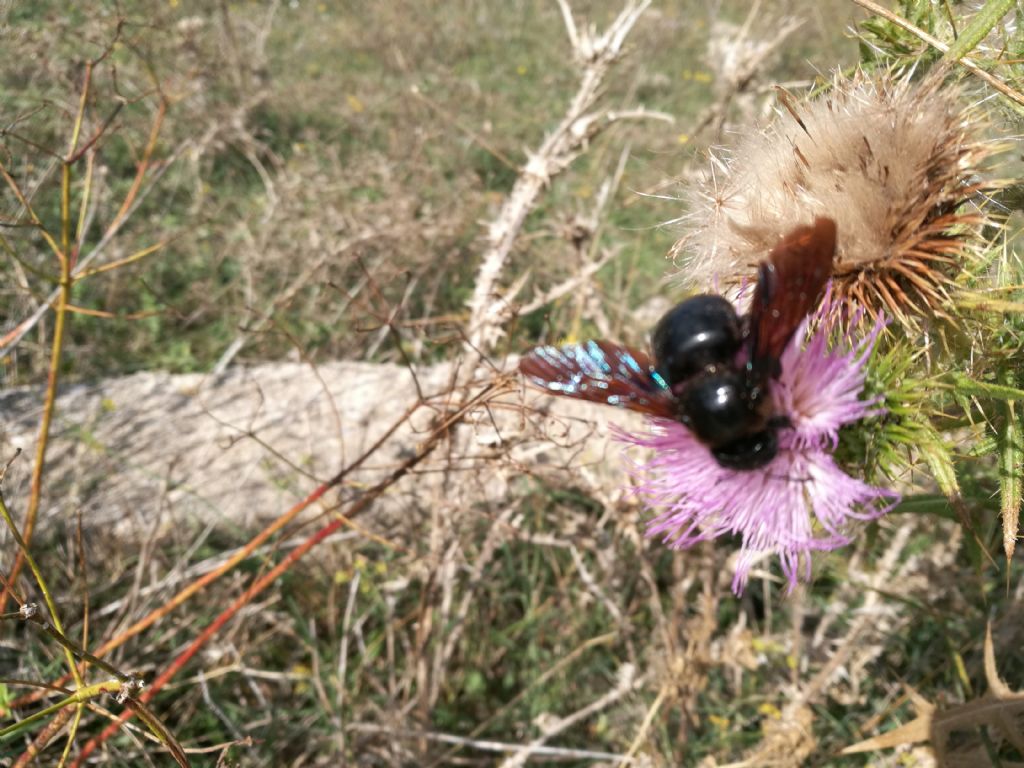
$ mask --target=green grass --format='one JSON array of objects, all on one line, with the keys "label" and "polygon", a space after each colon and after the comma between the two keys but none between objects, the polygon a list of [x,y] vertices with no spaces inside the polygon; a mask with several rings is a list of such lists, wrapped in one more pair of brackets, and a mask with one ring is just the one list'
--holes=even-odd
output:
[{"label": "green grass", "polygon": [[[557,8],[548,2],[521,2],[502,7],[463,1],[436,15],[412,3],[397,5],[308,3],[279,9],[262,49],[254,42],[265,13],[260,4],[242,3],[204,17],[174,3],[138,2],[127,6],[128,22],[112,57],[118,68],[117,92],[130,98],[100,155],[111,202],[128,190],[153,104],[133,100],[148,88],[146,66],[164,81],[173,101],[157,153],[164,158],[188,140],[213,136],[192,159],[180,159],[127,225],[122,241],[140,248],[166,236],[174,239],[163,255],[78,288],[81,304],[118,313],[163,310],[148,322],[116,321],[72,323],[72,343],[82,350],[70,375],[84,377],[158,367],[180,372],[208,369],[255,310],[276,299],[312,255],[302,245],[311,228],[327,239],[344,220],[350,230],[378,229],[388,262],[379,287],[386,302],[397,301],[406,275],[428,276],[443,263],[448,282],[427,306],[409,305],[407,318],[460,313],[464,308],[482,236],[479,225],[513,184],[517,166],[560,117],[576,85]],[[605,103],[615,108],[637,104],[676,115],[677,123],[633,122],[613,129],[556,181],[528,222],[526,244],[516,252],[517,269],[542,265],[532,283],[539,286],[566,273],[571,253],[552,226],[588,208],[627,140],[634,149],[598,247],[620,250],[622,255],[597,277],[612,306],[633,307],[662,290],[663,257],[674,235],[657,224],[679,216],[679,206],[635,195],[670,180],[695,150],[678,143],[687,126],[712,97],[712,82],[703,58],[708,19],[672,5],[636,32],[634,52],[610,78]],[[0,73],[4,89],[17,96],[3,107],[8,119],[45,100],[65,102],[81,71],[59,65],[69,38],[79,40],[78,56],[98,53],[113,34],[113,14],[55,20],[56,6],[39,4],[12,14],[29,50],[47,50],[47,69],[25,69],[16,55]],[[316,318],[329,314],[338,294],[305,289],[279,316],[297,336],[290,342],[269,334],[252,339],[245,353],[260,360],[280,357],[296,344],[325,358],[360,354],[361,336],[343,324],[332,339]],[[69,125],[61,111],[50,108],[32,117],[22,130],[46,146],[60,147]],[[268,212],[267,190],[252,159],[288,175],[289,185],[277,209]],[[100,76],[92,94],[96,121],[116,104],[115,80]],[[344,286],[358,279],[352,253],[318,277]],[[43,221],[56,222],[55,177],[36,196]],[[794,73],[811,74],[800,53],[822,34],[820,27],[785,58]],[[608,2],[577,11],[597,20],[610,18],[617,6]],[[44,161],[16,141],[9,148],[19,160]],[[569,316],[557,306],[551,322],[562,326]],[[94,243],[104,222],[101,209],[91,232]],[[18,305],[11,304],[4,321],[18,319]],[[37,365],[22,356],[20,366],[33,371]],[[443,232],[421,238],[424,228]]]}]

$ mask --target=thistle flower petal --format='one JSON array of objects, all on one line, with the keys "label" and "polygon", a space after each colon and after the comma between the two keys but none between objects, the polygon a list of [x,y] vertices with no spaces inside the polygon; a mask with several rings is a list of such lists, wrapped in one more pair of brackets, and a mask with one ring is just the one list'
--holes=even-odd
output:
[{"label": "thistle flower petal", "polygon": [[[841,333],[839,347],[846,351],[828,350],[828,341],[838,330],[842,307],[836,300],[832,284],[827,290],[817,315],[823,326],[810,336],[805,347],[790,343],[781,358],[782,376],[773,388],[776,412],[787,414],[793,430],[783,437],[792,440],[795,447],[822,447],[823,443],[835,450],[839,428],[874,414],[877,400],[862,400],[860,396],[864,381],[863,368],[885,323],[879,315],[869,333],[858,342],[854,339],[852,329],[858,325],[859,312]],[[807,336],[808,325],[807,320],[794,336],[798,339]]]}]

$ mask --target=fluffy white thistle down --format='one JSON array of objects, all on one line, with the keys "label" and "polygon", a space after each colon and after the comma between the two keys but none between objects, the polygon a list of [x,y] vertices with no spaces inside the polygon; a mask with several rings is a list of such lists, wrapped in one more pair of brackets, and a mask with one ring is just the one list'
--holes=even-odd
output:
[{"label": "fluffy white thistle down", "polygon": [[980,180],[978,168],[999,146],[979,139],[982,123],[978,110],[964,105],[961,92],[932,74],[922,82],[858,73],[849,78],[838,75],[822,96],[802,103],[783,93],[776,121],[745,136],[731,153],[718,152],[704,180],[688,194],[687,231],[672,251],[687,283],[702,289],[721,283],[736,284],[793,226],[821,215],[835,219],[839,234],[834,275],[835,300],[867,309],[866,318],[882,310],[910,328],[923,313],[946,313],[958,273],[980,246],[980,226],[986,219],[976,204],[980,191],[996,184]]}]

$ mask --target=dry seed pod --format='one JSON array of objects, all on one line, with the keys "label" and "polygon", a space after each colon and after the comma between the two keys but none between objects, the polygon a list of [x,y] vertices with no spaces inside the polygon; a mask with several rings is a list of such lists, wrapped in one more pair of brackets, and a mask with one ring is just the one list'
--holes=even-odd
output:
[{"label": "dry seed pod", "polygon": [[960,90],[933,74],[920,83],[859,72],[848,78],[838,74],[825,94],[803,103],[781,90],[778,119],[742,140],[728,159],[712,156],[712,167],[689,198],[688,232],[672,249],[686,282],[699,289],[742,281],[784,233],[821,215],[837,221],[838,241],[834,286],[837,300],[863,307],[872,315],[882,308],[906,327],[915,328],[921,315],[946,315],[956,276],[983,244],[979,235],[986,216],[977,205],[981,192],[996,185],[980,178],[979,167],[998,147],[981,136],[984,125],[978,109],[964,106]]}]

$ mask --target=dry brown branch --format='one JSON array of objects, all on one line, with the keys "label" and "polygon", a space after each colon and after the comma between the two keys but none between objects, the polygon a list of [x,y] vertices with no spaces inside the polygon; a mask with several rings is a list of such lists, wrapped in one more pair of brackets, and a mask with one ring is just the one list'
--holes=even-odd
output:
[{"label": "dry brown branch", "polygon": [[[748,92],[755,83],[758,75],[763,71],[769,58],[778,51],[789,36],[803,25],[803,21],[798,19],[784,19],[773,25],[766,25],[759,18],[761,4],[759,0],[752,4],[744,23],[739,30],[729,27],[711,37],[708,59],[719,75],[716,79],[718,91],[716,100],[701,112],[695,122],[692,135],[697,136],[711,126],[714,137],[720,136],[731,106],[741,94]],[[766,28],[773,29],[774,36],[765,40],[750,34],[756,19],[759,31]]]},{"label": "dry brown branch", "polygon": [[[480,356],[488,351],[502,334],[501,326],[508,317],[508,296],[498,296],[498,285],[506,262],[527,216],[535,206],[539,194],[554,177],[568,166],[602,127],[609,124],[607,113],[590,113],[599,96],[601,86],[609,70],[621,55],[626,37],[650,4],[650,0],[628,0],[616,20],[599,36],[592,30],[579,30],[565,0],[559,0],[574,58],[581,66],[580,85],[562,120],[535,151],[529,153],[529,158],[501,209],[488,228],[488,245],[477,272],[473,294],[468,304],[469,310],[467,351],[473,364],[466,367],[470,370],[475,369]],[[641,110],[640,116],[647,117],[651,114]]]}]

